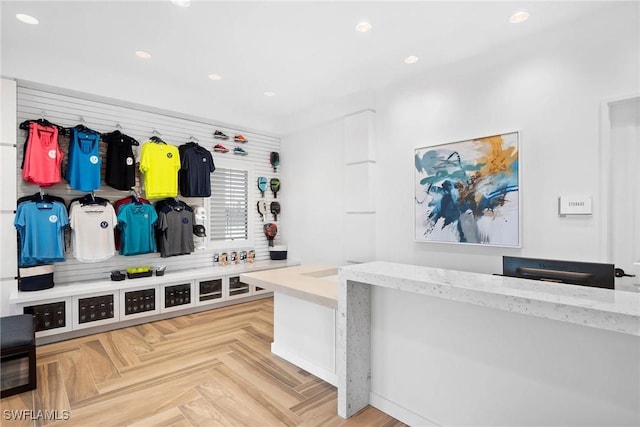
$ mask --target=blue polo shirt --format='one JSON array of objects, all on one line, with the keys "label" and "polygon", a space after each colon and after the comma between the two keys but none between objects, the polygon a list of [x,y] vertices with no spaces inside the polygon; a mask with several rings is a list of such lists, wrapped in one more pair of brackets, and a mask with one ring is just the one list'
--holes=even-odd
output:
[{"label": "blue polo shirt", "polygon": [[119,207],[117,218],[118,218],[118,224],[121,230],[120,245],[120,255],[133,255],[149,253],[156,251],[156,243],[154,231],[154,226],[157,221],[158,217],[155,209],[152,205],[143,203],[129,203]]}]

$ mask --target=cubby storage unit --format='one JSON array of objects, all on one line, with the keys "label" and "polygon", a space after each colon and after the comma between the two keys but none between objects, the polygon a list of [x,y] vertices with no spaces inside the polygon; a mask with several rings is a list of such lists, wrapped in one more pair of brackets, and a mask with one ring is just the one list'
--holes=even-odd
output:
[{"label": "cubby storage unit", "polygon": [[119,293],[109,292],[96,293],[72,297],[73,313],[73,329],[75,330],[113,323],[119,321],[120,317],[119,304]]},{"label": "cubby storage unit", "polygon": [[241,298],[245,296],[251,295],[251,289],[249,285],[241,281],[239,276],[235,275],[228,278],[229,282],[228,287],[228,298],[230,299]]},{"label": "cubby storage unit", "polygon": [[265,293],[269,293],[270,291],[261,287],[252,285],[251,287],[252,289],[252,291],[251,291],[253,295],[259,295]]},{"label": "cubby storage unit", "polygon": [[18,305],[14,311],[14,314],[32,314],[34,317],[36,337],[43,337],[68,332],[72,330],[72,320],[71,297],[58,299]]},{"label": "cubby storage unit", "polygon": [[158,292],[158,286],[148,286],[138,287],[120,291],[120,315],[122,320],[133,319],[139,317],[143,317],[158,314],[160,311],[159,307],[156,303]]},{"label": "cubby storage unit", "polygon": [[160,295],[161,299],[160,308],[161,312],[167,312],[185,309],[186,308],[195,306],[194,295],[194,281],[187,281],[173,284],[162,285]]},{"label": "cubby storage unit", "polygon": [[270,296],[272,292],[243,283],[239,278],[241,273],[299,265],[294,261],[278,261],[267,260],[241,264],[175,271],[169,270],[164,275],[117,281],[106,280],[98,281],[86,281],[74,284],[57,285],[52,288],[39,291],[25,292],[16,290],[9,295],[10,314],[33,313],[36,317],[38,343],[51,342],[101,331],[227,306]]},{"label": "cubby storage unit", "polygon": [[196,305],[200,306],[203,305],[208,305],[221,302],[226,300],[226,296],[224,290],[224,277],[205,280],[198,280],[197,285],[198,293]]}]

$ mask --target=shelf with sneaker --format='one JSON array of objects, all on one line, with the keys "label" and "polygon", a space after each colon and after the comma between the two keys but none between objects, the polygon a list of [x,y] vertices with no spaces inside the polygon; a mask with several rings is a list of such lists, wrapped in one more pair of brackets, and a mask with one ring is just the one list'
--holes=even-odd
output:
[{"label": "shelf with sneaker", "polygon": [[234,136],[234,142],[241,143],[246,143],[250,141],[244,136],[240,134],[238,134]]},{"label": "shelf with sneaker", "polygon": [[245,150],[240,147],[235,147],[233,151],[234,155],[240,155],[245,156],[248,154]]},{"label": "shelf with sneaker", "polygon": [[217,130],[215,130],[214,133],[214,137],[215,139],[224,140],[228,140],[229,138],[230,137],[221,131]]},{"label": "shelf with sneaker", "polygon": [[220,144],[216,144],[214,147],[214,150],[215,152],[226,153],[230,150]]}]

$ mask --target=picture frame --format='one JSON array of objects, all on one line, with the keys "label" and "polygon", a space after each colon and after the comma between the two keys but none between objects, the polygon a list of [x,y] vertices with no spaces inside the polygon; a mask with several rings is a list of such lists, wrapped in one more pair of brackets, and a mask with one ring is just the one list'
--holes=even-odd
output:
[{"label": "picture frame", "polygon": [[418,242],[508,247],[521,247],[520,148],[520,136],[518,131],[510,132],[419,148],[414,151],[415,193],[414,208],[415,216],[414,238]]}]

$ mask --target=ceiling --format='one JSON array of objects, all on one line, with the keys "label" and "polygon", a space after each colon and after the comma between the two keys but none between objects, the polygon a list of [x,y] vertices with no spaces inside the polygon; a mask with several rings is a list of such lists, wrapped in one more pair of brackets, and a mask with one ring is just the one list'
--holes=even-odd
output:
[{"label": "ceiling", "polygon": [[[492,48],[612,7],[613,1],[496,1],[439,1],[275,2],[269,1],[247,2],[192,1],[189,8],[181,8],[166,0],[136,2],[126,1],[1,1],[2,75],[57,85],[52,76],[58,76],[64,88],[72,84],[84,87],[119,79],[126,80],[131,90],[135,90],[136,82],[161,91],[168,88],[192,98],[204,98],[228,107],[263,113],[282,119],[311,106],[364,90],[374,90],[429,69],[477,55]],[[522,8],[531,12],[530,20],[520,24],[509,24],[508,17]],[[15,13],[27,13],[39,19],[40,25],[26,25],[15,18]],[[364,19],[374,26],[369,33],[357,33],[353,27]],[[154,55],[148,61],[135,57],[135,50],[145,50]],[[410,66],[402,61],[408,55],[418,56],[420,61]],[[214,82],[207,77],[212,72],[223,77]],[[275,91],[274,97],[264,97],[264,91]]]}]

